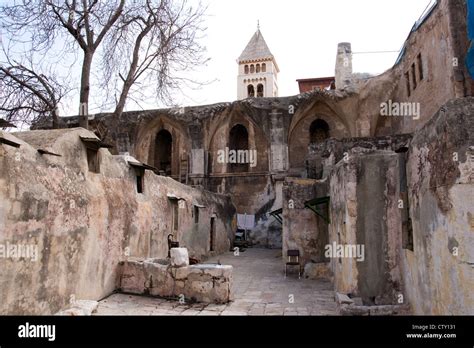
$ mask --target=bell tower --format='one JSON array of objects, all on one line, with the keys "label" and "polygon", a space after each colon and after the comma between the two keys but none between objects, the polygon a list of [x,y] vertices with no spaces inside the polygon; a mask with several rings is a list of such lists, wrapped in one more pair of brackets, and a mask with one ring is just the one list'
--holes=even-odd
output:
[{"label": "bell tower", "polygon": [[241,54],[237,61],[238,65],[237,92],[237,99],[240,100],[248,98],[261,97],[278,97],[278,87],[277,76],[280,71],[275,58],[269,49],[265,41],[258,25],[257,30]]}]

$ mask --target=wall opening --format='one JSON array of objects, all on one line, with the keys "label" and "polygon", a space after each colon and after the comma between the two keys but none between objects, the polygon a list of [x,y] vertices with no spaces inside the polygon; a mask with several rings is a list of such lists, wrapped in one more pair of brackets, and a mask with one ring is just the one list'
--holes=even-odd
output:
[{"label": "wall opening", "polygon": [[194,218],[194,223],[197,224],[199,223],[199,207],[195,206],[194,207],[194,212],[193,210]]},{"label": "wall opening", "polygon": [[[229,156],[228,172],[248,172],[249,168],[249,157],[248,159],[249,151],[248,152],[249,146],[248,132],[245,126],[238,124],[230,129],[229,138],[229,150],[235,150],[235,156],[233,162],[231,156]],[[247,156],[239,156],[239,154],[243,154],[242,150],[244,150]]]},{"label": "wall opening", "polygon": [[255,97],[255,91],[254,86],[250,84],[250,85],[247,86],[248,97],[251,98]]},{"label": "wall opening", "polygon": [[258,84],[257,87],[257,97],[264,97],[264,88],[263,84]]},{"label": "wall opening", "polygon": [[256,67],[256,73],[260,73],[261,69],[260,64],[257,64]]},{"label": "wall opening", "polygon": [[415,90],[417,86],[416,72],[416,68],[415,63],[412,63],[411,68],[412,82],[413,90]]},{"label": "wall opening", "polygon": [[175,239],[177,236],[177,234],[179,226],[179,209],[178,200],[173,200],[171,201],[172,207],[172,233]]},{"label": "wall opening", "polygon": [[252,65],[250,65],[250,73],[254,73],[255,71],[255,67],[252,63]]},{"label": "wall opening", "polygon": [[136,176],[136,187],[137,193],[144,193],[144,169],[140,168],[136,168],[135,170]]},{"label": "wall opening", "polygon": [[99,153],[98,149],[86,148],[87,153],[87,157],[88,167],[89,171],[95,173],[100,173],[100,162]]},{"label": "wall opening", "polygon": [[249,74],[249,66],[247,65],[245,65],[244,70],[245,74]]},{"label": "wall opening", "polygon": [[411,94],[411,90],[410,79],[409,73],[408,71],[403,75],[405,76],[406,86],[407,95],[409,98]]},{"label": "wall opening", "polygon": [[321,119],[317,119],[311,123],[309,133],[310,131],[310,143],[319,143],[329,138],[329,126],[325,121]]},{"label": "wall opening", "polygon": [[262,63],[262,70],[261,68],[262,72],[266,72],[266,63]]},{"label": "wall opening", "polygon": [[172,173],[172,136],[169,131],[162,129],[157,135],[155,141],[155,166],[162,175],[170,176]]},{"label": "wall opening", "polygon": [[423,71],[422,57],[420,52],[417,56],[417,63],[418,67],[419,79],[420,81],[423,80],[424,76]]},{"label": "wall opening", "polygon": [[214,251],[215,247],[215,218],[213,217],[211,217],[210,224],[210,240],[209,249],[210,251]]}]

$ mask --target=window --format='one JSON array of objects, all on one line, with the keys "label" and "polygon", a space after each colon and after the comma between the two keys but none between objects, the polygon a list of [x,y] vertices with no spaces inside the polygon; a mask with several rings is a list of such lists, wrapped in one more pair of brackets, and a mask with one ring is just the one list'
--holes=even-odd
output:
[{"label": "window", "polygon": [[99,153],[98,149],[87,148],[87,156],[88,168],[90,172],[96,173],[100,173],[100,164]]},{"label": "window", "polygon": [[174,236],[176,231],[178,231],[179,215],[179,211],[178,200],[173,200],[172,202],[171,200],[172,208],[172,229]]},{"label": "window", "polygon": [[137,193],[144,193],[144,177],[145,171],[143,168],[139,168],[137,167],[133,169],[135,169],[136,179],[136,185]]},{"label": "window", "polygon": [[250,65],[250,73],[254,73],[255,71],[255,67],[252,63],[252,65]]},{"label": "window", "polygon": [[257,97],[264,97],[264,88],[263,84],[258,84],[257,87]]},{"label": "window", "polygon": [[251,85],[248,85],[247,89],[248,93],[248,97],[251,98],[255,97],[255,91],[254,86],[250,84]]},{"label": "window", "polygon": [[210,224],[210,238],[209,249],[210,251],[214,251],[215,247],[214,245],[215,241],[215,218],[213,217],[211,217]]},{"label": "window", "polygon": [[137,193],[143,193],[144,179],[145,178],[141,175],[137,175],[136,177],[137,189]]},{"label": "window", "polygon": [[249,168],[249,146],[248,133],[246,127],[240,124],[236,124],[230,131],[229,136],[229,150],[235,150],[235,163],[230,162],[228,165],[228,172],[248,172]]},{"label": "window", "polygon": [[316,119],[318,120],[313,121],[310,126],[310,143],[318,143],[322,142],[328,138],[329,138],[329,126],[325,121],[321,119]]},{"label": "window", "polygon": [[266,63],[262,63],[262,70],[261,68],[262,72],[266,72]]},{"label": "window", "polygon": [[249,72],[249,66],[247,65],[245,65],[244,70],[245,74],[248,74]]},{"label": "window", "polygon": [[195,206],[194,207],[194,212],[193,210],[194,218],[194,223],[197,224],[199,223],[199,207]]},{"label": "window", "polygon": [[413,86],[413,90],[415,90],[417,86],[416,75],[416,67],[414,62],[411,67],[412,82]]},{"label": "window", "polygon": [[405,77],[406,84],[407,96],[410,97],[411,93],[410,78],[408,70],[404,75]]},{"label": "window", "polygon": [[419,53],[417,57],[418,70],[419,76],[419,81],[423,80],[424,76],[423,71],[423,65],[421,53]]},{"label": "window", "polygon": [[172,136],[168,131],[163,129],[157,135],[155,141],[155,166],[162,175],[170,176],[172,173]]},{"label": "window", "polygon": [[260,73],[260,64],[257,64],[256,67],[256,73]]}]

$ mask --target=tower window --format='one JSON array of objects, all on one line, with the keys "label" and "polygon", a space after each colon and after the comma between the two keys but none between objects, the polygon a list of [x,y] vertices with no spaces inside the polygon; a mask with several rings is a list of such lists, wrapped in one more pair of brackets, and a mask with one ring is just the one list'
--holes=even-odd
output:
[{"label": "tower window", "polygon": [[248,74],[249,72],[249,66],[247,65],[245,65],[244,70],[245,74]]},{"label": "tower window", "polygon": [[255,67],[252,63],[252,65],[250,65],[250,73],[254,73],[255,71]]},{"label": "tower window", "polygon": [[256,67],[256,73],[260,73],[260,64],[257,64]]},{"label": "tower window", "polygon": [[262,63],[262,70],[261,68],[262,72],[266,72],[266,63]]},{"label": "tower window", "polygon": [[255,97],[255,91],[254,86],[250,84],[251,85],[248,85],[247,89],[248,93],[248,97],[251,98]]},{"label": "tower window", "polygon": [[258,84],[257,87],[257,97],[264,97],[264,88],[263,84]]},{"label": "tower window", "polygon": [[318,143],[322,142],[328,138],[329,138],[329,126],[324,120],[318,119],[314,121],[313,121],[310,126],[310,143]]}]

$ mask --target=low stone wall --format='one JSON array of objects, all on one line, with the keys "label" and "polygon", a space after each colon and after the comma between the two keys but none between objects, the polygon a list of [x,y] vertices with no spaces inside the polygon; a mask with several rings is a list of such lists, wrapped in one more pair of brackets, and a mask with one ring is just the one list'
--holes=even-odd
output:
[{"label": "low stone wall", "polygon": [[[92,132],[80,128],[58,130],[25,132],[12,134],[0,131],[0,136],[20,146],[0,145],[0,267],[1,271],[0,292],[0,314],[53,314],[65,308],[70,302],[71,295],[78,300],[100,300],[117,289],[119,262],[131,257],[166,259],[168,252],[167,236],[173,233],[173,239],[189,250],[189,256],[200,260],[228,251],[233,242],[234,234],[232,223],[236,211],[229,197],[186,186],[170,178],[156,175],[148,170],[143,174],[141,192],[137,184],[137,171],[128,163],[131,157],[111,155],[107,149],[98,150],[99,173],[90,171],[87,150],[80,137],[97,139]],[[18,258],[10,251],[21,248],[30,253]],[[62,157],[38,153],[38,149],[46,150]]]},{"label": "low stone wall", "polygon": [[232,300],[232,266],[224,265],[202,264],[180,267],[173,267],[166,260],[148,259],[137,259],[133,260],[128,260],[122,263],[121,280],[120,290],[125,293],[140,294],[162,297],[176,297],[181,299],[182,295],[187,300],[210,303],[226,303]]},{"label": "low stone wall", "polygon": [[410,212],[413,223],[413,247],[402,249],[401,262],[406,296],[413,309],[414,314],[435,315],[474,315],[474,207],[473,203],[474,191],[474,98],[463,98],[449,102],[418,132],[414,135],[407,160],[408,193]]}]

